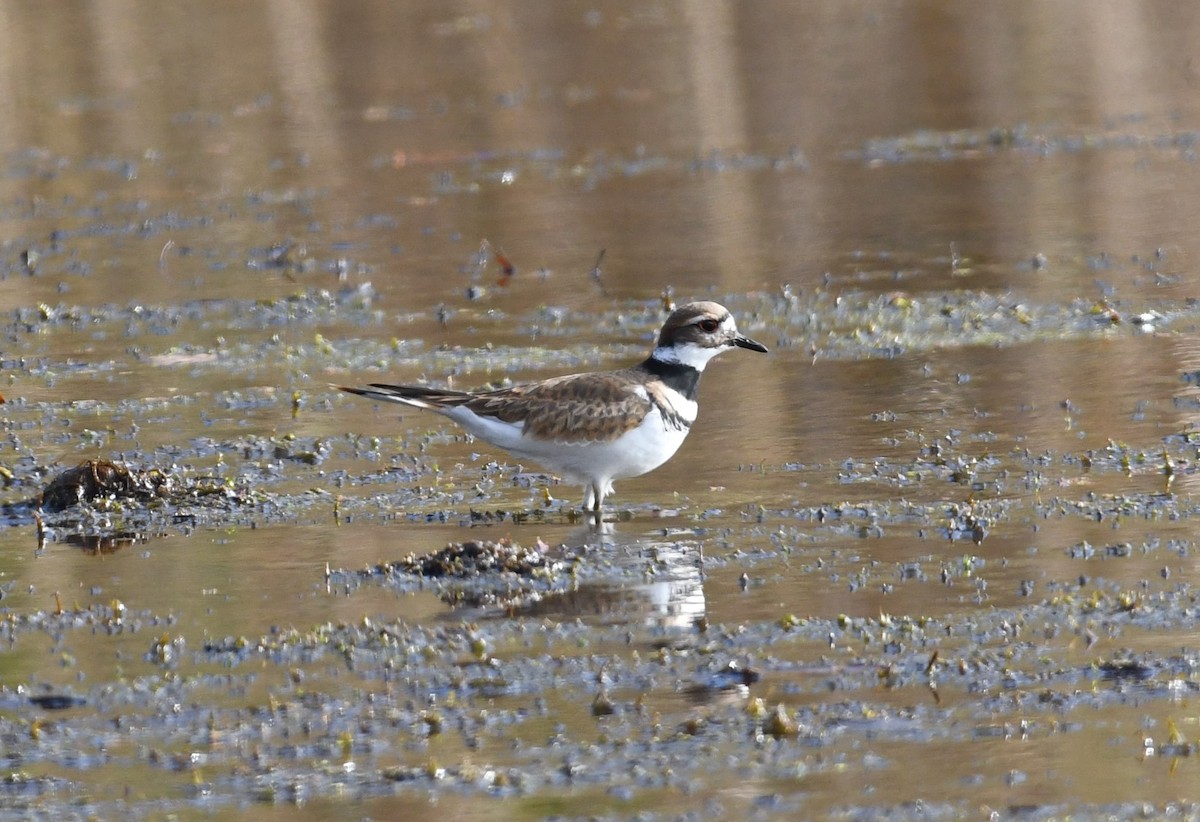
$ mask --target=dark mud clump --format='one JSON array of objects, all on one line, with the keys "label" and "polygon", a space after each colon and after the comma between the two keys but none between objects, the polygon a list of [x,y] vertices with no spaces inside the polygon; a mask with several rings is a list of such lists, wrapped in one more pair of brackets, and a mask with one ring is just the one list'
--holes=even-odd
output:
[{"label": "dark mud clump", "polygon": [[28,521],[37,525],[39,549],[48,538],[74,543],[94,553],[110,553],[125,545],[167,534],[173,528],[184,533],[215,522],[229,524],[236,515],[249,516],[257,503],[265,503],[269,496],[232,480],[209,476],[196,476],[186,469],[138,468],[103,459],[88,459],[58,474],[37,497],[20,502],[0,506],[0,521],[15,525]]},{"label": "dark mud clump", "polygon": [[82,502],[91,502],[99,498],[146,501],[169,497],[177,493],[176,485],[168,474],[158,469],[144,470],[133,469],[107,460],[87,460],[59,474],[43,491],[41,502],[43,511],[58,512]]}]

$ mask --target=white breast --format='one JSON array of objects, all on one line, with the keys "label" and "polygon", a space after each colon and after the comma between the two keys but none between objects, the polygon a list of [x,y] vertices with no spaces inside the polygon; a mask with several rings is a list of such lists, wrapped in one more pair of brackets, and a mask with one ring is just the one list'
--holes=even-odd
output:
[{"label": "white breast", "polygon": [[657,408],[653,408],[640,425],[608,445],[606,452],[595,454],[596,462],[608,467],[604,472],[598,472],[595,476],[607,476],[610,480],[637,476],[646,473],[663,464],[675,454],[687,436],[688,428],[671,426],[665,422]]}]

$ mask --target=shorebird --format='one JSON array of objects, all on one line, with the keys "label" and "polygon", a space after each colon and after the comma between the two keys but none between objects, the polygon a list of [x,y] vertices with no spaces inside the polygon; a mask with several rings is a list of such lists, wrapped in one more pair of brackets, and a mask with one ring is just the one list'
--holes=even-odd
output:
[{"label": "shorebird", "polygon": [[703,369],[712,358],[732,347],[767,353],[765,346],[739,333],[731,313],[719,303],[704,301],[682,305],[671,313],[660,330],[655,347],[644,361],[626,369],[567,375],[497,390],[470,392],[409,385],[372,384],[367,387],[336,386],[341,390],[380,401],[433,410],[455,421],[474,436],[521,458],[535,461],[562,478],[584,486],[583,509],[599,514],[605,499],[613,490],[613,480],[639,476],[660,466],[673,456],[685,439],[698,413],[697,390]]}]

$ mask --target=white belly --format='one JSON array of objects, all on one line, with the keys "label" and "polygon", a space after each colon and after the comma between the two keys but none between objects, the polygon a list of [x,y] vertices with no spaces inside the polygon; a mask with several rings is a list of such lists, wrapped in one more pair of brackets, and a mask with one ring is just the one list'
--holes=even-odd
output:
[{"label": "white belly", "polygon": [[580,483],[608,484],[617,479],[639,476],[657,468],[674,455],[686,437],[688,429],[666,425],[656,407],[652,409],[640,425],[613,441],[574,444],[529,438],[522,435],[520,426],[478,417],[464,409],[452,409],[446,413],[479,438],[505,449],[517,457],[530,459],[568,480]]}]

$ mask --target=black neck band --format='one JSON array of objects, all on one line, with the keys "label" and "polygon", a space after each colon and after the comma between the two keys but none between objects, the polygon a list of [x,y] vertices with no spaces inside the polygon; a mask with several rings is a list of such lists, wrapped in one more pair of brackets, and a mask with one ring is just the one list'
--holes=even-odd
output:
[{"label": "black neck band", "polygon": [[640,366],[645,370],[661,379],[663,383],[690,401],[696,401],[698,384],[701,376],[701,371],[690,366],[679,363],[664,362],[651,356]]}]

